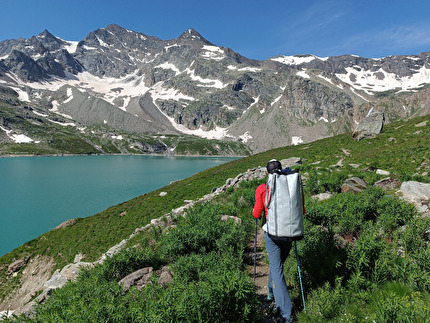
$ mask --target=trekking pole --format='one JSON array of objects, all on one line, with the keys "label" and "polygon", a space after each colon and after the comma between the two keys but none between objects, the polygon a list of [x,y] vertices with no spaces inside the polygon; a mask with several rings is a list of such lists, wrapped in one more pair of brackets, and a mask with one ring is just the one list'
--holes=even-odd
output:
[{"label": "trekking pole", "polygon": [[257,238],[257,218],[255,218],[255,231],[254,248],[254,282],[255,284],[256,276],[256,254]]},{"label": "trekking pole", "polygon": [[297,245],[297,241],[295,241],[295,248],[297,261],[298,271],[299,279],[301,288],[302,298],[304,308],[304,312],[306,312],[305,301],[303,288],[301,275],[300,268],[298,252]]}]

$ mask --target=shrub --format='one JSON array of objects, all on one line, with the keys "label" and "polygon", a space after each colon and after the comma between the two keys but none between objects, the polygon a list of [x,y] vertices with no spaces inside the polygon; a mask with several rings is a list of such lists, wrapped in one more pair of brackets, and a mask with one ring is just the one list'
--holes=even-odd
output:
[{"label": "shrub", "polygon": [[[330,228],[326,228],[319,226],[312,226],[308,224],[305,227],[305,237],[304,241],[298,243],[303,282],[306,292],[323,285],[327,282],[334,285],[337,276],[342,276],[346,275],[345,267],[346,257],[346,251],[337,245],[334,238],[334,233]],[[292,249],[289,258],[295,262],[294,251]],[[290,268],[295,268],[291,264]]]},{"label": "shrub", "polygon": [[195,253],[209,253],[213,251],[223,252],[227,250],[234,250],[234,252],[239,252],[243,250],[246,237],[246,233],[243,226],[236,225],[234,221],[220,221],[221,209],[219,205],[209,203],[204,205],[198,205],[188,212],[186,217],[181,226],[169,233],[163,241],[161,253],[165,259],[174,259],[179,256],[188,255]]}]

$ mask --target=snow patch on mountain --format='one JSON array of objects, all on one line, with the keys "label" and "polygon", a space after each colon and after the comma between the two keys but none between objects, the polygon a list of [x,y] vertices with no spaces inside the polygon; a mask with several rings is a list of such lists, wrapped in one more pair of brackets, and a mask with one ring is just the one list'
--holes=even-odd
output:
[{"label": "snow patch on mountain", "polygon": [[254,138],[248,133],[250,132],[246,131],[244,134],[239,136],[239,139],[243,140],[241,141],[245,143]]},{"label": "snow patch on mountain", "polygon": [[20,88],[14,87],[10,87],[17,92],[19,96],[19,100],[27,102],[31,102],[30,101],[28,93]]},{"label": "snow patch on mountain", "polygon": [[219,61],[225,58],[225,55],[224,50],[216,46],[204,45],[202,49],[205,51],[201,56],[205,58],[206,59],[210,59]]},{"label": "snow patch on mountain", "polygon": [[205,87],[212,87],[220,89],[224,88],[229,85],[227,84],[223,84],[220,80],[214,79],[206,79],[194,74],[196,73],[192,70],[189,68],[188,67],[185,71],[190,77],[193,81],[196,81],[203,84],[196,85],[198,86]]},{"label": "snow patch on mountain", "polygon": [[[64,117],[70,119],[74,119],[71,116],[63,113],[62,114],[59,108],[60,105],[57,100],[53,100],[52,103],[52,109],[51,107],[50,111],[60,115]],[[52,121],[51,119],[50,121]]]},{"label": "snow patch on mountain", "polygon": [[153,86],[149,91],[149,92],[154,100],[175,100],[177,101],[182,100],[195,101],[195,98],[181,93],[179,90],[172,88],[164,88],[163,86],[164,82],[159,82]]},{"label": "snow patch on mountain", "polygon": [[278,102],[281,98],[283,94],[282,94],[276,98],[275,99],[272,103],[271,101],[271,106],[272,106]]},{"label": "snow patch on mountain", "polygon": [[245,109],[242,114],[244,114],[252,107],[257,104],[258,104],[260,97],[260,96],[256,97],[253,97],[254,102],[249,105],[247,109],[246,107],[246,111]]},{"label": "snow patch on mountain", "polygon": [[[75,127],[76,125],[76,124],[72,122],[68,122],[64,123],[56,121],[50,119],[46,119],[52,123],[57,124],[64,127],[69,126]],[[58,115],[58,112],[57,113]]]},{"label": "snow patch on mountain", "polygon": [[6,129],[1,126],[0,125],[0,129],[4,131],[8,137],[12,139],[15,143],[29,143],[34,141],[34,140],[27,136],[23,134],[13,134],[13,131],[11,130]]},{"label": "snow patch on mountain", "polygon": [[308,63],[316,59],[323,60],[327,60],[328,58],[329,57],[323,58],[322,58],[312,55],[300,56],[295,56],[280,56],[272,58],[270,59],[287,65],[299,65],[304,63]]},{"label": "snow patch on mountain", "polygon": [[350,88],[351,92],[352,92],[359,97],[368,102],[370,101],[355,91],[354,88]]},{"label": "snow patch on mountain", "polygon": [[65,41],[63,40],[67,45],[64,46],[64,50],[65,49],[71,54],[75,53],[78,45],[80,43],[77,41]]},{"label": "snow patch on mountain", "polygon": [[[109,78],[105,77],[101,78],[93,75],[86,71],[75,75],[69,73],[67,79],[52,78],[43,82],[30,82],[26,83],[22,81],[18,81],[21,86],[27,86],[33,89],[55,91],[59,90],[64,85],[74,87],[83,92],[96,92],[100,97],[108,102],[113,104],[114,100],[120,97],[134,97],[144,95],[150,88],[144,85],[144,76],[139,76],[137,71],[122,78]],[[25,102],[26,95],[28,99],[28,94],[24,91],[17,88],[15,89]],[[70,101],[72,97],[71,92],[66,93]]]},{"label": "snow patch on mountain", "polygon": [[66,92],[68,97],[63,103],[67,103],[71,101],[72,99],[73,101],[73,95],[72,88],[67,88]]},{"label": "snow patch on mountain", "polygon": [[294,136],[291,138],[292,144],[293,145],[297,145],[304,142],[303,141],[303,140],[301,136]]},{"label": "snow patch on mountain", "polygon": [[430,68],[428,68],[424,65],[411,76],[401,77],[393,73],[388,73],[382,68],[376,71],[371,71],[365,70],[358,66],[350,67],[345,67],[346,73],[344,74],[334,74],[342,81],[349,84],[356,89],[362,90],[368,94],[374,94],[371,92],[380,92],[397,89],[400,91],[410,91],[423,86],[424,85],[430,83]]},{"label": "snow patch on mountain", "polygon": [[175,65],[171,63],[166,62],[164,63],[156,66],[153,68],[169,69],[175,72],[175,75],[177,75],[181,73],[181,72]]},{"label": "snow patch on mountain", "polygon": [[324,75],[316,75],[319,77],[329,83],[333,85],[334,85],[331,79],[323,76]]},{"label": "snow patch on mountain", "polygon": [[239,68],[235,66],[231,65],[230,64],[227,68],[231,70],[237,70],[243,72],[241,71],[252,72],[259,72],[263,70],[261,68],[253,67],[247,67]]},{"label": "snow patch on mountain", "polygon": [[161,113],[165,115],[175,129],[184,134],[189,134],[208,139],[222,139],[229,136],[226,128],[215,126],[215,129],[207,131],[203,130],[201,125],[198,129],[189,129],[183,125],[178,123],[171,117],[165,114],[160,108],[157,104],[156,99],[159,98],[158,94],[152,90],[150,91],[154,104]]},{"label": "snow patch on mountain", "polygon": [[308,79],[311,77],[307,74],[306,70],[300,70],[302,71],[298,71],[296,74],[296,75],[304,78]]}]

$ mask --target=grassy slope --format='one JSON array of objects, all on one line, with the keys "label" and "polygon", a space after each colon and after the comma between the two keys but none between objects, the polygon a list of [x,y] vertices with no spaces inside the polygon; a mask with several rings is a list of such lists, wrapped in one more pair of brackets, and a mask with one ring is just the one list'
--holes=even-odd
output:
[{"label": "grassy slope", "polygon": [[[281,148],[258,154],[206,170],[191,177],[171,184],[156,191],[144,195],[118,205],[113,206],[98,214],[84,219],[78,219],[75,225],[59,230],[53,230],[29,242],[0,258],[0,279],[3,280],[7,267],[1,265],[11,263],[15,259],[41,254],[52,256],[57,264],[57,268],[61,268],[66,262],[72,262],[75,255],[80,252],[87,255],[86,260],[91,261],[95,260],[112,246],[129,236],[138,227],[142,227],[152,219],[158,217],[183,204],[186,199],[196,199],[208,193],[215,187],[222,186],[227,178],[234,177],[250,168],[265,164],[272,158],[282,159],[295,156],[301,157],[305,167],[325,167],[336,164],[341,158],[345,158],[343,164],[353,163],[388,170],[398,179],[403,180],[415,178],[425,181],[424,177],[414,175],[421,166],[419,174],[424,172],[430,163],[430,126],[416,128],[415,124],[425,120],[430,120],[428,116],[401,123],[394,123],[385,127],[384,132],[374,139],[357,142],[352,139],[350,134],[343,135],[321,140],[308,144]],[[163,197],[158,196],[161,191],[167,192],[167,196]],[[341,149],[346,149],[350,155],[345,154]],[[423,133],[414,134],[417,130]],[[118,216],[125,211],[126,215]],[[7,283],[13,285],[13,280]],[[317,162],[315,166],[309,166]]]}]

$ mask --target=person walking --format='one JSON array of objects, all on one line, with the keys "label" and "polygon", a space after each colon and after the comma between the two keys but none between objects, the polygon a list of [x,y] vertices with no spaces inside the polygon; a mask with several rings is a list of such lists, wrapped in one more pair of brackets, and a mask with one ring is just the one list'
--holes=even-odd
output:
[{"label": "person walking", "polygon": [[[263,226],[266,249],[268,255],[270,271],[269,273],[267,289],[268,289],[268,299],[272,301],[273,297],[276,305],[281,315],[286,322],[290,322],[292,307],[292,302],[287,287],[283,271],[285,261],[292,247],[292,241],[287,239],[278,238],[271,236],[267,233],[267,224],[264,224]],[[267,216],[267,208],[265,205],[267,186],[265,183],[257,187],[255,195],[255,202],[252,214],[255,219],[260,219],[264,210],[263,224]],[[269,175],[282,170],[282,164],[277,160],[271,159],[266,166],[266,171]]]}]

